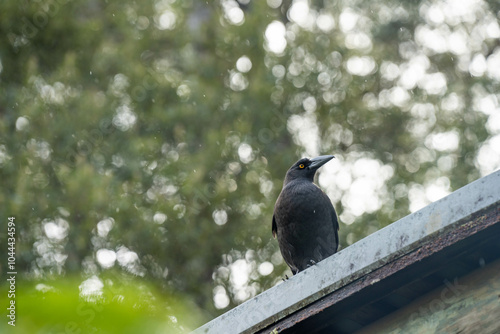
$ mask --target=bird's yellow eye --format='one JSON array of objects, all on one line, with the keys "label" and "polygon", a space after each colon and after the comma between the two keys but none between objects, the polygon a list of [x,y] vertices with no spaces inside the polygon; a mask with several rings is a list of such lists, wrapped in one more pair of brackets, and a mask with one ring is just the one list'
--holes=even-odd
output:
[{"label": "bird's yellow eye", "polygon": [[300,164],[299,167],[299,168],[303,169],[305,167],[304,164]]}]

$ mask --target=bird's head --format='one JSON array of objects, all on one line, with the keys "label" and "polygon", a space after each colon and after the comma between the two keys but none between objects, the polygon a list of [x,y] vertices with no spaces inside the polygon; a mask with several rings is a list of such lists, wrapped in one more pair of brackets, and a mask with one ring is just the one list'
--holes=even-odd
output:
[{"label": "bird's head", "polygon": [[299,160],[293,165],[289,169],[286,174],[284,185],[294,180],[301,179],[305,179],[313,182],[315,173],[318,169],[329,161],[335,157],[332,155],[325,155],[323,156],[319,156],[313,159],[303,158]]}]

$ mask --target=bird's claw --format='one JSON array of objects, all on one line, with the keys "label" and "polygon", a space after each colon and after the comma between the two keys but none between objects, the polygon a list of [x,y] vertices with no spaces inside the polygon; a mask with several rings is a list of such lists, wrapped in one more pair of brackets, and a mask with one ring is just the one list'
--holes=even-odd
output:
[{"label": "bird's claw", "polygon": [[311,259],[310,261],[309,259],[309,264],[306,266],[308,267],[312,266],[318,263],[316,262],[315,261]]},{"label": "bird's claw", "polygon": [[285,274],[285,278],[282,278],[282,279],[284,282],[289,279],[288,275]]}]

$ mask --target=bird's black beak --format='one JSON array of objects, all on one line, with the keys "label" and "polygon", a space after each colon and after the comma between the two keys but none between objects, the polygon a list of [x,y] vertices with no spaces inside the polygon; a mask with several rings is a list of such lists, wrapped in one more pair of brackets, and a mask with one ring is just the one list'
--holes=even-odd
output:
[{"label": "bird's black beak", "polygon": [[317,169],[321,167],[321,166],[325,164],[329,161],[335,157],[332,155],[322,155],[324,156],[319,156],[310,160],[311,162],[309,168],[313,169]]}]

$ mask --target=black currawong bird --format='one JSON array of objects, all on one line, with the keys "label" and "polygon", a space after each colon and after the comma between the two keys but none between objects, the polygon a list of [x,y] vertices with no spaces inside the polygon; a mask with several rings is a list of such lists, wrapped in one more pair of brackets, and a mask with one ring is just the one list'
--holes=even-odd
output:
[{"label": "black currawong bird", "polygon": [[275,204],[272,226],[273,237],[277,237],[282,255],[294,275],[299,272],[337,252],[338,246],[338,232],[339,226],[336,213],[328,196],[317,186],[313,182],[316,171],[323,165],[332,159],[334,155],[326,155],[310,159],[304,158],[299,160],[287,171],[282,190]]}]

